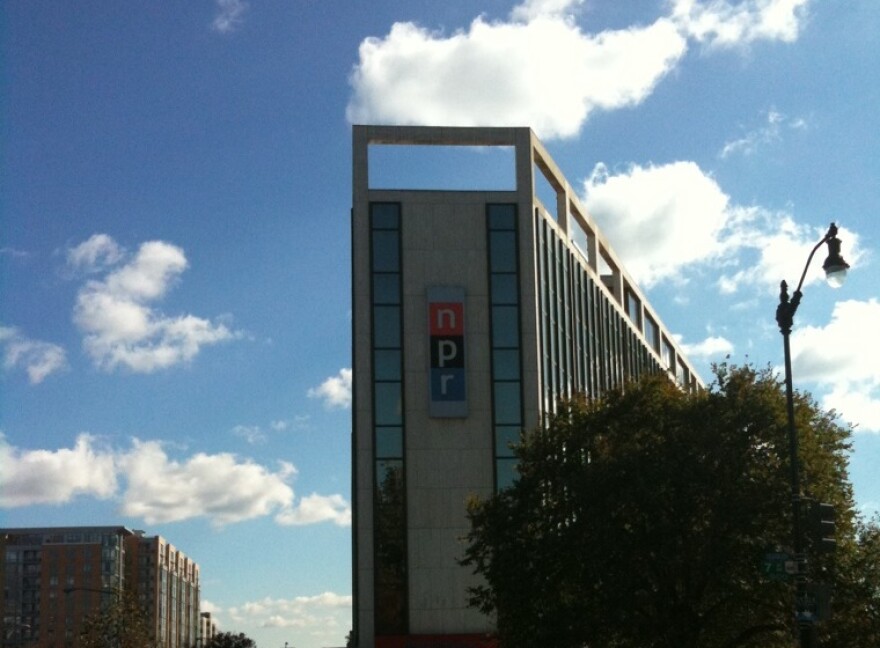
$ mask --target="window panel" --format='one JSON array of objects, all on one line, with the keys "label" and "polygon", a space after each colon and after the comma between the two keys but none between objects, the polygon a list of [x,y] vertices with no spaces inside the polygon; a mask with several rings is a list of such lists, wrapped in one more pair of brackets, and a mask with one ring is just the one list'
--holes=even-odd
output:
[{"label": "window panel", "polygon": [[496,273],[491,275],[491,300],[493,304],[518,304],[517,279],[516,274],[500,274]]},{"label": "window panel", "polygon": [[374,307],[373,318],[374,329],[373,334],[375,348],[398,348],[401,346],[400,323],[400,308],[396,306],[379,306]]},{"label": "window panel", "polygon": [[513,306],[496,306],[492,308],[492,341],[493,347],[519,347],[518,307]]},{"label": "window panel", "polygon": [[514,230],[516,223],[515,217],[516,213],[515,205],[509,204],[504,205],[500,204],[488,205],[488,210],[489,228],[492,230]]},{"label": "window panel", "polygon": [[497,349],[493,351],[493,375],[495,380],[520,380],[520,370],[519,349]]},{"label": "window panel", "polygon": [[380,274],[378,273],[373,275],[373,304],[400,304],[400,277],[398,273],[388,273]]},{"label": "window panel", "polygon": [[494,398],[495,420],[497,424],[512,424],[516,425],[521,423],[520,382],[517,381],[513,382],[496,382],[494,386]]},{"label": "window panel", "polygon": [[374,372],[375,380],[380,381],[397,381],[401,380],[401,351],[398,349],[385,349],[374,351]]},{"label": "window panel", "polygon": [[371,206],[372,229],[398,229],[400,225],[400,206],[395,203],[373,203]]},{"label": "window panel", "polygon": [[495,431],[495,452],[498,457],[512,457],[514,453],[511,446],[520,442],[521,436],[521,428],[515,425],[513,426],[496,426]]},{"label": "window panel", "polygon": [[373,255],[372,260],[374,272],[395,272],[399,270],[399,233],[396,231],[380,231],[373,231],[372,249]]},{"label": "window panel", "polygon": [[[377,504],[381,507],[387,507],[401,504],[404,496],[403,483],[403,461],[399,459],[388,459],[375,461],[376,497]],[[383,529],[381,525],[376,525],[376,531],[390,531],[390,529]]]},{"label": "window panel", "polygon": [[377,425],[402,425],[401,383],[397,382],[389,382],[387,383],[375,383],[374,388],[374,417]]},{"label": "window panel", "polygon": [[496,460],[496,486],[497,490],[503,490],[513,485],[514,481],[518,478],[519,474],[517,470],[517,459],[501,458]]},{"label": "window panel", "polygon": [[375,428],[375,456],[380,459],[397,458],[402,458],[403,454],[403,441],[402,428],[399,426],[380,426]]},{"label": "window panel", "polygon": [[511,231],[493,231],[489,233],[490,242],[490,268],[491,272],[517,272],[516,256],[515,232]]}]

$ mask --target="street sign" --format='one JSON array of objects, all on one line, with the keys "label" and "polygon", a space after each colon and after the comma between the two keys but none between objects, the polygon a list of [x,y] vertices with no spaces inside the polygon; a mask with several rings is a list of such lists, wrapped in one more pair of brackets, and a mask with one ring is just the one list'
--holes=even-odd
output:
[{"label": "street sign", "polygon": [[764,576],[773,581],[787,581],[798,574],[798,563],[788,553],[782,552],[769,552],[764,555],[761,567],[761,570]]}]

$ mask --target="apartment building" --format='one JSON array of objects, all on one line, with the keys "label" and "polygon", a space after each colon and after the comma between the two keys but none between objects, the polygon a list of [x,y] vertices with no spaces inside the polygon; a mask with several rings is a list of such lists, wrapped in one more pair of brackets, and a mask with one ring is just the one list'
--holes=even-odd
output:
[{"label": "apartment building", "polygon": [[188,648],[196,643],[199,633],[199,569],[196,563],[159,536],[147,537],[144,532],[120,526],[88,527],[14,528],[0,529],[0,580],[3,584],[2,599],[3,618],[0,648],[76,648],[86,618],[105,609],[124,594],[132,596],[141,606],[154,638],[165,648]]}]

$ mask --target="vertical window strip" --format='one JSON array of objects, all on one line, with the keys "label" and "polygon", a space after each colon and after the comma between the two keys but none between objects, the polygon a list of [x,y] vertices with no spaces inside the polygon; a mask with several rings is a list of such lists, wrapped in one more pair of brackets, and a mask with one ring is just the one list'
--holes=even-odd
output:
[{"label": "vertical window strip", "polygon": [[562,296],[565,309],[565,318],[562,322],[565,326],[565,398],[571,398],[574,393],[575,376],[574,359],[574,339],[572,335],[572,325],[574,317],[571,290],[571,265],[572,255],[568,248],[564,247],[564,253],[562,266],[563,272],[562,276],[563,282]]},{"label": "vertical window strip", "polygon": [[[492,412],[494,443],[495,485],[497,491],[507,487],[514,478],[516,461],[509,443],[518,439],[522,428],[522,379],[519,281],[518,222],[515,204],[488,204],[487,209],[487,238],[490,242],[488,248],[489,290],[490,294],[490,343],[492,386]],[[496,331],[501,332],[491,321],[495,316],[497,304],[505,304],[505,310],[512,308],[516,324],[516,339],[496,339]],[[493,253],[515,259],[514,268],[500,271],[492,258]],[[497,294],[502,278],[511,278],[515,287],[515,295]],[[493,240],[493,232],[512,231],[513,237]],[[544,302],[544,284],[540,281],[539,286],[542,311]],[[502,249],[500,242],[509,241],[513,249]],[[539,249],[539,274],[542,267]],[[502,367],[496,361],[503,356]],[[509,371],[512,363],[516,368],[515,372]]]},{"label": "vertical window strip", "polygon": [[540,256],[539,269],[539,279],[541,307],[540,325],[541,331],[542,384],[543,408],[545,412],[550,412],[552,405],[552,366],[551,343],[552,330],[550,324],[550,316],[551,312],[548,269],[549,259],[548,261],[547,225],[543,218],[536,211],[537,225],[536,229],[540,232],[539,251]]},{"label": "vertical window strip", "polygon": [[584,280],[583,271],[576,259],[572,256],[571,261],[573,281],[574,324],[576,368],[575,389],[580,392],[586,392],[586,362],[584,341],[585,337],[585,330],[583,323]]},{"label": "vertical window strip", "polygon": [[372,203],[370,207],[371,324],[373,441],[374,489],[374,552],[375,626],[377,635],[395,635],[408,633],[406,538],[406,496],[404,451],[402,327],[400,205],[396,203]]},{"label": "vertical window strip", "polygon": [[562,280],[560,271],[561,241],[551,230],[553,255],[552,262],[553,312],[554,333],[553,339],[554,381],[553,397],[555,413],[556,405],[561,395],[564,369],[562,356],[563,352],[562,328],[561,287]]},{"label": "vertical window strip", "polygon": [[548,281],[550,301],[550,328],[551,332],[550,341],[551,373],[551,411],[556,412],[556,401],[558,397],[559,377],[559,362],[558,351],[559,347],[558,316],[557,263],[557,240],[548,224]]},{"label": "vertical window strip", "polygon": [[584,324],[586,328],[587,378],[587,388],[588,394],[592,397],[597,397],[599,393],[596,382],[596,363],[595,340],[594,283],[591,277],[585,271],[585,317]]}]

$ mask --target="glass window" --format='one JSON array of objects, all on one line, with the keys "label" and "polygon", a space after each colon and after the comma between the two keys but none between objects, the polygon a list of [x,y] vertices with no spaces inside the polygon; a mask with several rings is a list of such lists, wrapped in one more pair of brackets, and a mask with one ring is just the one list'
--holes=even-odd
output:
[{"label": "glass window", "polygon": [[644,322],[644,334],[652,348],[656,351],[658,350],[659,335],[658,334],[658,326],[651,317],[646,315]]},{"label": "glass window", "polygon": [[662,358],[663,362],[667,369],[671,370],[675,370],[675,355],[674,351],[672,347],[669,343],[664,340],[662,348]]},{"label": "glass window", "polygon": [[402,428],[398,426],[381,426],[375,428],[375,454],[377,458],[401,458],[403,454]]},{"label": "glass window", "polygon": [[374,353],[374,368],[375,380],[382,381],[393,380],[401,380],[401,351],[398,349],[387,349],[383,350],[376,350]]},{"label": "glass window", "polygon": [[400,304],[400,285],[399,274],[395,273],[379,274],[373,274],[373,304]]},{"label": "glass window", "polygon": [[388,383],[375,383],[374,388],[374,414],[375,420],[378,425],[402,425],[401,383],[397,382],[390,382]]},{"label": "glass window", "polygon": [[380,460],[375,462],[375,472],[377,491],[377,496],[382,504],[382,499],[388,499],[403,495],[401,491],[403,475],[403,464],[402,460],[396,459]]},{"label": "glass window", "polygon": [[489,228],[493,230],[514,230],[516,223],[515,216],[516,212],[515,205],[508,204],[508,205],[494,204],[488,206]]},{"label": "glass window", "polygon": [[401,347],[400,326],[400,308],[396,306],[378,306],[374,308],[374,329],[373,333],[374,339],[374,345],[376,348],[387,347]]},{"label": "glass window", "polygon": [[515,274],[498,274],[496,273],[491,275],[491,300],[493,304],[518,304],[517,282],[517,278]]},{"label": "glass window", "polygon": [[517,380],[516,382],[497,382],[494,386],[494,397],[495,419],[496,423],[501,424],[519,424],[521,419],[520,392],[520,384]]},{"label": "glass window", "polygon": [[496,460],[496,488],[500,490],[510,487],[518,477],[517,464],[517,460],[512,458],[501,458]]},{"label": "glass window", "polygon": [[519,443],[521,436],[521,431],[519,426],[496,426],[495,431],[495,451],[497,456],[502,457],[512,457],[514,453],[512,449],[513,445]]},{"label": "glass window", "polygon": [[494,306],[492,309],[492,343],[494,347],[519,347],[518,311],[518,308],[514,306]]},{"label": "glass window", "polygon": [[516,257],[515,232],[511,231],[490,231],[490,268],[491,272],[515,272],[517,268]]},{"label": "glass window", "polygon": [[519,349],[497,349],[493,351],[493,374],[495,380],[520,380],[520,374]]},{"label": "glass window", "polygon": [[399,224],[400,206],[395,203],[374,203],[371,205],[372,227],[375,229],[395,229],[399,228]]},{"label": "glass window", "polygon": [[639,300],[631,290],[627,289],[625,293],[625,307],[629,318],[638,328],[641,323],[641,305]]},{"label": "glass window", "polygon": [[394,272],[399,270],[399,235],[397,231],[383,231],[374,231],[372,244],[373,258],[372,260],[374,272]]}]

